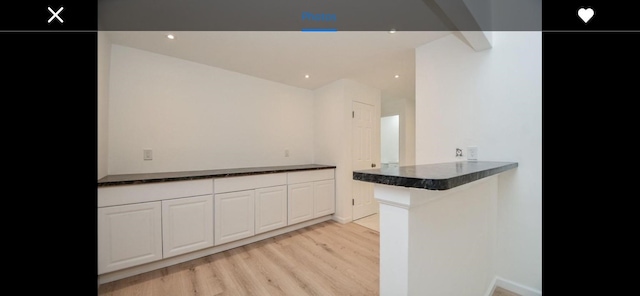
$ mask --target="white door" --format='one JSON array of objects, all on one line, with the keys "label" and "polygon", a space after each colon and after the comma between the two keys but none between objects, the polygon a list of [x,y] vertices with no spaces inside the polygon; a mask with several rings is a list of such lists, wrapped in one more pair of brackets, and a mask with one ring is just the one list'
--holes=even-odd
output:
[{"label": "white door", "polygon": [[272,187],[255,189],[255,234],[261,233],[286,226],[287,226],[287,185]]},{"label": "white door", "polygon": [[167,200],[162,200],[163,250],[163,254],[164,258],[173,256],[213,246],[214,242],[214,234],[213,195],[206,195],[200,196]]},{"label": "white door", "polygon": [[254,235],[254,190],[242,191],[218,194],[215,195],[215,207],[214,211],[215,215],[214,231],[215,241],[215,245],[217,245],[249,237]]},{"label": "white door", "polygon": [[326,180],[314,182],[314,217],[316,218],[335,213],[335,183],[333,179],[329,180]]},{"label": "white door", "polygon": [[101,274],[157,260],[162,259],[162,237],[161,214],[161,201],[127,205],[98,208],[98,273]]},{"label": "white door", "polygon": [[[377,124],[379,121],[374,110],[374,106],[356,101],[353,101],[353,115],[352,128],[353,134],[352,145],[353,149],[352,154],[353,164],[352,162],[353,170],[361,170],[374,168],[378,168],[378,135]],[[378,204],[373,195],[373,183],[357,181],[353,179],[352,184],[353,211],[352,209],[353,220],[374,214],[378,212]]]},{"label": "white door", "polygon": [[314,197],[313,193],[314,189],[313,182],[307,182],[305,183],[294,184],[288,185],[288,225],[290,225],[308,220],[314,218]]}]

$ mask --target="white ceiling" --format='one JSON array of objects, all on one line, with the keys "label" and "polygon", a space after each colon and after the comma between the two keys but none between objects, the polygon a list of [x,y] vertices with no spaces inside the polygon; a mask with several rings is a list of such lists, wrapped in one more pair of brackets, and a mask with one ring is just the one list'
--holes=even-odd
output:
[{"label": "white ceiling", "polygon": [[[188,32],[166,32],[152,31],[136,32],[124,31],[120,32],[110,31],[107,36],[112,43],[132,47],[213,66],[302,88],[313,90],[339,79],[349,78],[382,90],[383,99],[401,98],[415,99],[415,48],[451,33],[438,31],[418,32],[347,32],[320,33],[316,32],[248,32],[244,31],[230,32],[208,31]],[[169,33],[173,33],[176,38],[172,41],[165,36]],[[311,75],[307,80],[305,74]]]}]

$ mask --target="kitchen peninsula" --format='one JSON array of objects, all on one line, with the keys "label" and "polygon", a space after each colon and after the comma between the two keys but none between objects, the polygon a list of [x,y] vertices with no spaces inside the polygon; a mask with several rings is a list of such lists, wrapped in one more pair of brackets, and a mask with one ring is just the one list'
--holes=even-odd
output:
[{"label": "kitchen peninsula", "polygon": [[353,180],[375,183],[374,195],[380,206],[380,295],[486,295],[494,277],[498,182],[499,174],[517,168],[516,162],[461,161],[455,162],[354,171]]}]

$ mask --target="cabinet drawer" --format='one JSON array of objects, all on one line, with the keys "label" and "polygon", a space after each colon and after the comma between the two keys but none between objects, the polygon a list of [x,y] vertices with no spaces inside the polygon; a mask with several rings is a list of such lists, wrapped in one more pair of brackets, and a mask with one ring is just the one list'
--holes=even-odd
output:
[{"label": "cabinet drawer", "polygon": [[248,190],[258,188],[286,185],[287,179],[286,173],[277,173],[275,174],[266,174],[234,177],[218,178],[214,179],[214,192],[219,193],[239,191]]},{"label": "cabinet drawer", "polygon": [[294,172],[288,173],[288,184],[292,184],[310,182],[330,179],[334,179],[334,173],[335,169],[325,169],[321,170],[314,170],[308,171]]},{"label": "cabinet drawer", "polygon": [[98,207],[102,207],[137,203],[155,201],[160,201],[166,199],[212,194],[213,192],[212,178],[205,179],[167,182],[144,184],[140,184],[116,186],[98,187]]}]

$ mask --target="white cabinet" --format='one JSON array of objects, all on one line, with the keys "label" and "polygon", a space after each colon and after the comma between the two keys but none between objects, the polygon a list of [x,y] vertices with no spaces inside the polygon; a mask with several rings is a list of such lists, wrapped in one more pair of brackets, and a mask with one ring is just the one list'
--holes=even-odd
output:
[{"label": "white cabinet", "polygon": [[326,180],[314,182],[314,218],[315,218],[335,213],[335,184],[334,180]]},{"label": "white cabinet", "polygon": [[220,245],[259,235],[267,237],[276,230],[298,223],[326,216],[335,212],[335,196],[334,169],[255,174],[241,176],[140,184],[98,186],[98,275],[107,277],[120,273],[125,274],[189,258],[193,252],[215,249]]},{"label": "white cabinet", "polygon": [[213,246],[214,244],[214,235],[213,195],[201,196],[163,200],[162,207],[163,258],[165,258]]},{"label": "white cabinet", "polygon": [[313,213],[314,205],[313,182],[309,182],[303,183],[288,185],[288,225],[290,225],[308,220],[314,218],[314,211]]},{"label": "white cabinet", "polygon": [[157,183],[125,185],[98,187],[98,274],[103,274],[139,265],[213,246],[213,189],[212,178],[206,179]]},{"label": "white cabinet", "polygon": [[329,169],[325,170],[317,170],[288,173],[288,223],[289,225],[332,214],[335,213],[335,190],[334,169]]},{"label": "white cabinet", "polygon": [[273,187],[255,189],[255,234],[261,233],[287,226],[287,187],[285,185]]},{"label": "white cabinet", "polygon": [[161,202],[147,202],[144,203],[98,208],[98,270],[99,274],[133,266],[162,259],[162,237],[161,214]]},{"label": "white cabinet", "polygon": [[218,245],[244,238],[254,235],[254,195],[254,190],[241,191],[217,194],[214,196],[215,202],[215,245]]},{"label": "white cabinet", "polygon": [[214,179],[215,205],[215,246],[287,226],[287,194],[286,187],[287,173],[275,173]]}]

